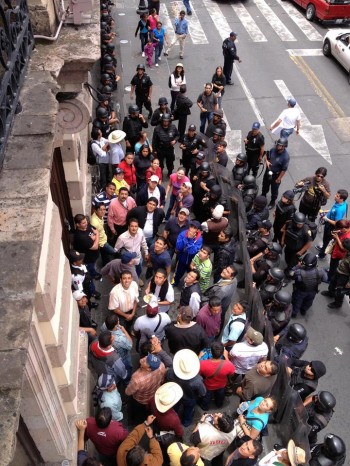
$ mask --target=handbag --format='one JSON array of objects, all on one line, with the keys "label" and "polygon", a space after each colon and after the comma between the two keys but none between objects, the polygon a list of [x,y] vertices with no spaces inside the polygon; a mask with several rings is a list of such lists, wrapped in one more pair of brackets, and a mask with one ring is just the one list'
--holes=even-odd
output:
[{"label": "handbag", "polygon": [[333,238],[328,244],[325,250],[325,254],[332,254],[333,250],[335,246],[335,241]]}]

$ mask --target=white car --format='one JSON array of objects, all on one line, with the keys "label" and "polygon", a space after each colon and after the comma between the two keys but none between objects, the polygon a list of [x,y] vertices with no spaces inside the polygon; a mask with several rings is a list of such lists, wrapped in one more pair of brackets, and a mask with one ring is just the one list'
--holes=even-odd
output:
[{"label": "white car", "polygon": [[323,42],[323,54],[328,57],[333,55],[340,64],[344,67],[348,74],[349,85],[350,83],[350,29],[340,29],[329,31],[325,36]]}]

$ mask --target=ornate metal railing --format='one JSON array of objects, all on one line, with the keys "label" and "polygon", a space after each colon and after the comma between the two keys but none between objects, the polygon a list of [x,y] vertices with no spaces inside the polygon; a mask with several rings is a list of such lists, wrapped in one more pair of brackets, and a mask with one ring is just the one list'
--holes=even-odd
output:
[{"label": "ornate metal railing", "polygon": [[0,169],[3,163],[4,152],[15,114],[20,109],[19,96],[20,89],[25,76],[26,69],[34,44],[34,40],[31,28],[29,13],[26,0],[0,0]]}]

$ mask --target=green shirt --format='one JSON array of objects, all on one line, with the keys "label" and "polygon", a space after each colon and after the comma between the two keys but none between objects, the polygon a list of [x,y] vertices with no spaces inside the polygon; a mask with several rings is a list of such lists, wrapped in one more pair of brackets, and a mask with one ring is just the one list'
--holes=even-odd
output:
[{"label": "green shirt", "polygon": [[209,287],[210,279],[212,271],[212,264],[209,258],[204,261],[200,261],[198,254],[196,254],[192,261],[195,265],[197,271],[198,270],[200,274],[199,284],[202,292],[203,292]]}]

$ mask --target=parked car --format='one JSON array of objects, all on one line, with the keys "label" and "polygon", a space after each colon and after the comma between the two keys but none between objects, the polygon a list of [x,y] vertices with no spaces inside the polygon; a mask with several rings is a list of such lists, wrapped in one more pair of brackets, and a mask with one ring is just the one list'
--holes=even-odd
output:
[{"label": "parked car", "polygon": [[306,10],[305,15],[308,20],[312,21],[316,18],[320,20],[323,24],[350,24],[350,0],[292,0]]},{"label": "parked car", "polygon": [[334,30],[328,31],[324,38],[323,43],[323,54],[328,57],[334,56],[339,63],[344,67],[347,72],[348,76],[349,83],[350,85],[350,29],[342,29],[340,30]]}]

